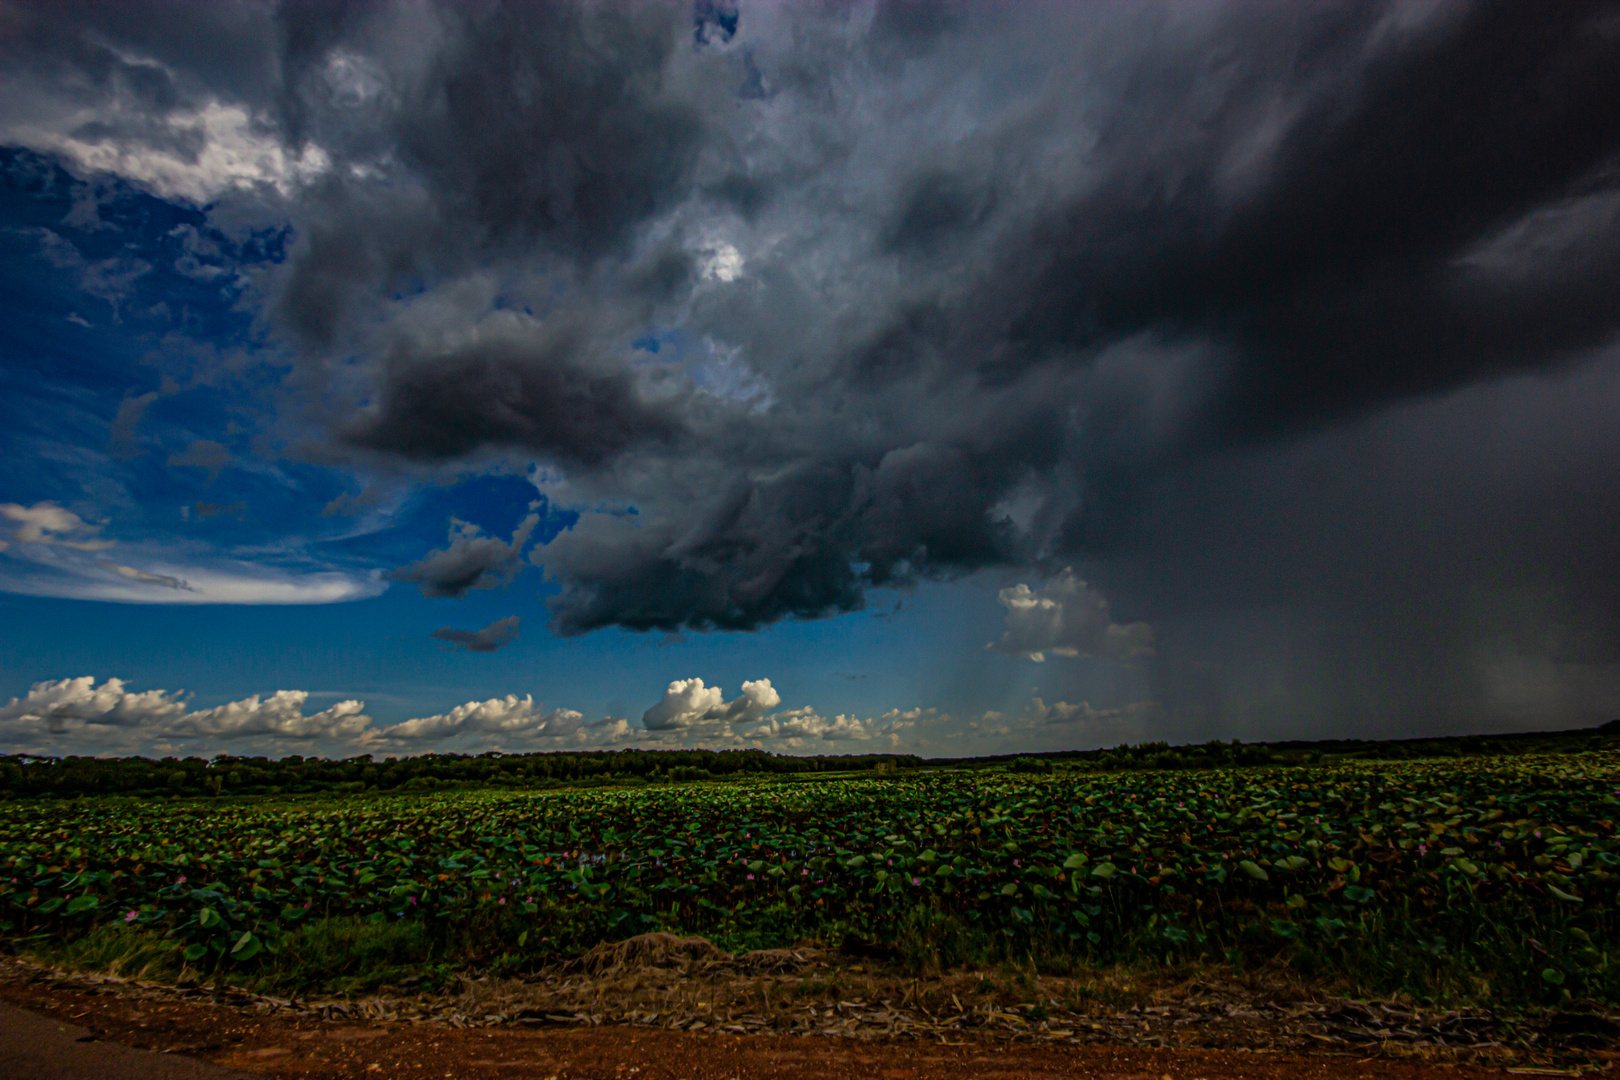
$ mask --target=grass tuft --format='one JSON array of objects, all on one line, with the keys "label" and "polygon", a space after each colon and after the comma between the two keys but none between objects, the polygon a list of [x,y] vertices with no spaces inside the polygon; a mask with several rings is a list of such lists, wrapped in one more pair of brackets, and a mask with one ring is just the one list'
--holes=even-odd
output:
[{"label": "grass tuft", "polygon": [[102,925],[75,939],[42,944],[24,953],[31,959],[67,971],[103,973],[123,978],[163,982],[173,981],[180,975],[182,964],[177,943],[145,929],[108,925]]}]

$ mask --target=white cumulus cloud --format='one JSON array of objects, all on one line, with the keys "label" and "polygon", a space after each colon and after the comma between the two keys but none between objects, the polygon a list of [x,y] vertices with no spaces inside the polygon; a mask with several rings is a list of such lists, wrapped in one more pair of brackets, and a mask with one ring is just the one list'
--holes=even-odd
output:
[{"label": "white cumulus cloud", "polygon": [[1036,590],[1023,583],[999,591],[999,600],[1006,609],[1005,630],[1001,638],[987,646],[994,650],[1040,662],[1049,654],[1068,657],[1089,656],[1129,661],[1153,654],[1153,629],[1145,622],[1121,624],[1112,621],[1107,601],[1066,568],[1044,588]]},{"label": "white cumulus cloud", "polygon": [[694,678],[672,681],[668,686],[662,699],[644,713],[642,720],[644,727],[651,731],[671,730],[691,726],[705,721],[711,713],[723,708],[723,691],[719,686],[707,687],[702,678]]},{"label": "white cumulus cloud", "polygon": [[111,677],[98,687],[93,676],[35,683],[25,697],[12,699],[0,712],[0,730],[6,738],[18,731],[32,731],[62,734],[89,726],[94,727],[126,729],[161,723],[183,714],[186,708],[183,695],[163,690],[150,690],[138,693],[127,692],[123,680]]},{"label": "white cumulus cloud", "polygon": [[741,695],[729,703],[724,701],[723,690],[718,686],[706,686],[702,678],[695,678],[671,681],[662,699],[643,714],[643,726],[650,731],[666,731],[686,728],[701,724],[740,724],[756,722],[764,718],[767,712],[781,703],[781,698],[768,679],[743,682]]},{"label": "white cumulus cloud", "polygon": [[933,710],[891,710],[878,717],[865,719],[841,713],[829,719],[820,715],[812,708],[804,707],[775,714],[765,719],[761,724],[742,733],[747,737],[759,739],[783,739],[788,740],[817,739],[825,741],[867,741],[886,738],[891,744],[898,745],[901,732],[916,725],[918,721]]},{"label": "white cumulus cloud", "polygon": [[24,697],[14,698],[0,710],[0,745],[31,752],[70,753],[109,751],[132,753],[181,741],[216,742],[255,738],[273,745],[284,740],[348,744],[360,739],[371,723],[360,700],[346,700],[307,716],[302,712],[310,694],[300,690],[281,690],[266,698],[256,695],[215,707],[192,711],[184,692],[163,690],[129,691],[122,679],[110,678],[98,686],[93,675],[35,683]]},{"label": "white cumulus cloud", "polygon": [[520,697],[509,693],[504,697],[466,703],[440,714],[406,720],[377,730],[376,737],[389,743],[420,744],[439,742],[462,736],[486,736],[511,738],[562,737],[572,735],[585,727],[584,715],[576,711],[563,708],[547,710],[530,695]]},{"label": "white cumulus cloud", "polygon": [[300,690],[280,690],[266,699],[256,695],[209,709],[186,713],[168,722],[163,735],[177,738],[212,737],[230,739],[257,736],[302,740],[319,739],[346,741],[358,738],[371,725],[371,718],[363,714],[364,701],[343,700],[326,709],[306,716],[302,711],[310,693]]},{"label": "white cumulus cloud", "polygon": [[443,751],[516,753],[558,749],[592,749],[631,745],[654,747],[758,747],[790,752],[828,743],[880,743],[897,750],[912,729],[950,719],[931,709],[892,710],[869,719],[847,714],[824,716],[809,706],[777,711],[782,699],[768,678],[744,682],[739,696],[727,702],[721,689],[698,678],[675,680],[639,726],[618,715],[589,720],[577,709],[545,706],[530,693],[469,701],[443,712],[380,725],[365,713],[365,702],[349,698],[307,713],[312,692],[285,689],[206,708],[192,708],[188,692],[158,689],[133,692],[124,679],[81,677],[35,683],[27,694],[0,708],[0,752],[94,754],[322,753],[338,756],[369,753],[405,755]]}]

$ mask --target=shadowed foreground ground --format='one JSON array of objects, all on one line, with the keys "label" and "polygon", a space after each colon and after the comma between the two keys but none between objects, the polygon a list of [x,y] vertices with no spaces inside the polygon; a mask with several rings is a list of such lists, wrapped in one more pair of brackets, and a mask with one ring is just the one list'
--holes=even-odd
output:
[{"label": "shadowed foreground ground", "polygon": [[[1027,1046],[1012,1042],[871,1042],[823,1037],[664,1031],[618,1026],[518,1029],[456,1029],[400,1023],[371,1025],[251,1015],[225,1006],[123,999],[118,996],[12,983],[0,986],[0,996],[19,1008],[0,1005],[0,1074],[11,1080],[222,1080],[248,1073],[285,1078],[468,1077],[534,1077],[543,1080],[726,1080],[901,1077],[923,1080],[1094,1078],[1098,1080],[1248,1080],[1386,1078],[1393,1080],[1465,1080],[1506,1075],[1508,1070],[1359,1057],[1091,1046]],[[1544,1075],[1577,1075],[1572,1069],[1537,1071]]]},{"label": "shadowed foreground ground", "polygon": [[98,1039],[90,1030],[55,1017],[51,1009],[42,1015],[0,1003],[0,1075],[9,1080],[203,1080],[228,1080],[243,1077],[242,1073],[188,1057],[136,1049]]}]

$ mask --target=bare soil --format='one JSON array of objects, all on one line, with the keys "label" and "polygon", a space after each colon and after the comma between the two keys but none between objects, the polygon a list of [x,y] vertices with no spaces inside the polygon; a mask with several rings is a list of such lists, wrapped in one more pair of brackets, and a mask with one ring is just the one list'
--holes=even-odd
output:
[{"label": "bare soil", "polygon": [[1531,1023],[1500,1020],[1488,1013],[1428,1012],[1398,1001],[1360,1002],[1314,994],[1281,972],[1245,977],[1050,979],[998,972],[960,972],[918,980],[812,947],[729,956],[705,941],[651,935],[596,950],[581,959],[521,980],[468,980],[453,994],[407,996],[397,992],[359,1000],[285,1000],[220,985],[165,986],[112,976],[63,973],[13,959],[0,960],[0,1000],[80,1026],[104,1041],[195,1057],[261,1075],[304,1078],[445,1077],[611,1078],[618,1080],[886,1077],[1105,1077],[1117,1080],[1389,1077],[1416,1080],[1514,1075],[1572,1075],[1613,1069],[1620,1024],[1599,1008],[1578,1006]]}]

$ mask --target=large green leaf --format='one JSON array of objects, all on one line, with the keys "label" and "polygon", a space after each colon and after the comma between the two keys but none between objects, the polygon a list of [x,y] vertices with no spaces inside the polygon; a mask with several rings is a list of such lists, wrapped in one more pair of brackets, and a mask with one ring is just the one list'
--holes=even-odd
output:
[{"label": "large green leaf", "polygon": [[257,936],[250,932],[244,932],[235,942],[229,951],[230,956],[239,961],[246,961],[257,955],[263,949],[263,943]]}]

